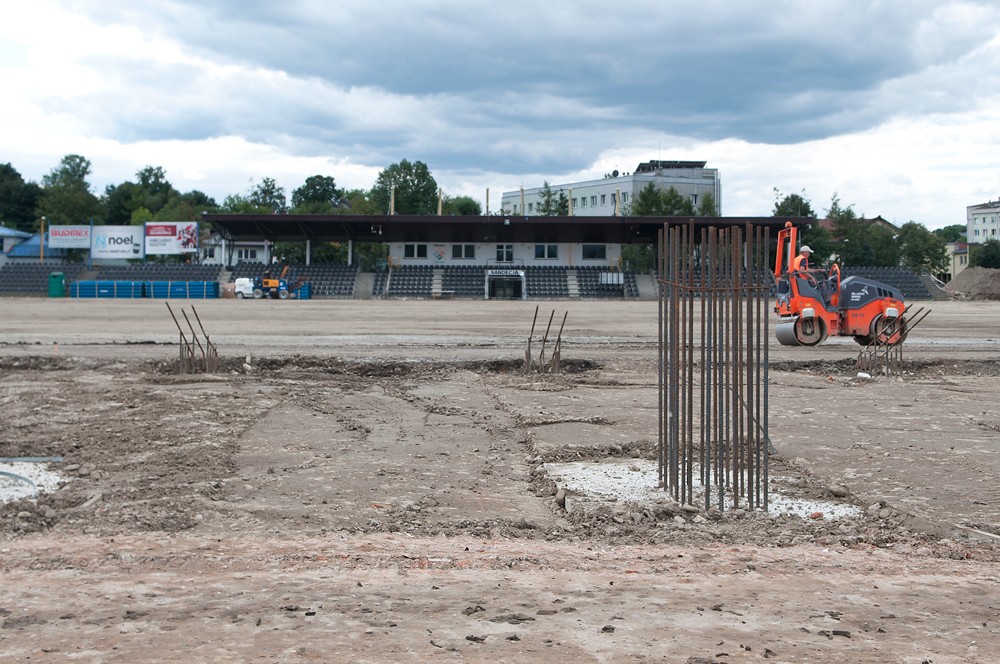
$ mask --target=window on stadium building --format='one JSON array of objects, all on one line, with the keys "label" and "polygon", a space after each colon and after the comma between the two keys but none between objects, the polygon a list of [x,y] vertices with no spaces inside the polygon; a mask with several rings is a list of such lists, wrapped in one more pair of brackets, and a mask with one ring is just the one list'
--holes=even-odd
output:
[{"label": "window on stadium building", "polygon": [[452,246],[452,259],[475,259],[475,245],[471,244],[456,244]]},{"label": "window on stadium building", "polygon": [[427,244],[421,244],[413,243],[413,244],[404,244],[404,258],[427,258]]},{"label": "window on stadium building", "polygon": [[558,258],[558,250],[557,245],[553,244],[546,245],[544,244],[535,244],[535,259],[554,259]]},{"label": "window on stadium building", "polygon": [[504,262],[508,263],[513,262],[513,244],[498,244],[496,247],[496,258],[497,262]]}]

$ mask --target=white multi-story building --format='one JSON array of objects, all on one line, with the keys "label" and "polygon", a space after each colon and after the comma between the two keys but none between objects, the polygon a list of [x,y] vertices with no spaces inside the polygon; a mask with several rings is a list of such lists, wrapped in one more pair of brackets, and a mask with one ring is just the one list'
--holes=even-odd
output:
[{"label": "white multi-story building", "polygon": [[[560,184],[549,184],[551,191],[557,195],[561,192],[568,198],[570,216],[619,216],[627,214],[632,203],[641,190],[651,183],[665,192],[672,187],[681,195],[689,199],[696,209],[707,193],[714,198],[717,216],[722,214],[721,183],[718,169],[705,168],[705,161],[666,161],[654,160],[639,164],[634,173],[619,174],[616,170],[610,176],[597,180]],[[504,192],[502,196],[501,209],[504,215],[531,216],[538,215],[543,187]]]},{"label": "white multi-story building", "polygon": [[981,204],[967,207],[967,240],[969,244],[980,244],[990,240],[1000,240],[1000,198],[996,201],[991,201]]}]

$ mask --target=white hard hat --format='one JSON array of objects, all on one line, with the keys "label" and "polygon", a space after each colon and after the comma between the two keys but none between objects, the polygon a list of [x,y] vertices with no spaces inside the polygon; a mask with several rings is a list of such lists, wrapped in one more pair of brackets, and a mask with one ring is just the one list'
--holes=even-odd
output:
[{"label": "white hard hat", "polygon": [[803,252],[813,253],[813,252],[808,245],[802,245],[800,248],[800,253]]}]

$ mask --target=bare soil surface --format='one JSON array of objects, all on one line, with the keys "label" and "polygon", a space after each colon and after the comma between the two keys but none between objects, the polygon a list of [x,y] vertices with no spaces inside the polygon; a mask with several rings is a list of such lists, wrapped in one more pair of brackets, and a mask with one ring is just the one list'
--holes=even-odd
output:
[{"label": "bare soil surface", "polygon": [[964,300],[1000,300],[1000,269],[972,267],[964,270],[945,286],[945,290],[955,299]]},{"label": "bare soil surface", "polygon": [[859,379],[853,340],[833,339],[817,349],[770,346],[771,491],[856,506],[860,516],[838,519],[735,510],[699,514],[669,501],[567,512],[558,504],[546,462],[655,459],[657,428],[657,303],[557,301],[541,305],[540,320],[568,311],[560,375],[525,375],[521,369],[535,304],[455,301],[170,301],[174,311],[198,316],[223,357],[221,372],[179,375],[177,330],[163,302],[10,298],[0,321],[0,457],[62,457],[48,466],[68,479],[57,491],[0,506],[0,661],[402,662],[988,662],[1000,660],[1000,488],[1000,412],[1000,302],[939,302],[906,341],[903,377]]}]

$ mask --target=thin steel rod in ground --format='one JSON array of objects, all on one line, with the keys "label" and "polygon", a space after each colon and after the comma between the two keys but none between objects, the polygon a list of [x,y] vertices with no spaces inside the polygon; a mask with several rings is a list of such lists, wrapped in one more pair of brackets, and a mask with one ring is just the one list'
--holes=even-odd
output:
[{"label": "thin steel rod in ground", "polygon": [[208,355],[205,368],[206,372],[215,372],[218,368],[218,351],[214,344],[211,340],[201,321],[194,305],[192,305],[192,312],[197,322],[202,334],[205,338],[205,342],[208,350]]},{"label": "thin steel rod in ground", "polygon": [[525,356],[525,373],[531,373],[532,361],[533,361],[531,347],[535,327],[537,320],[539,309],[539,305],[536,305],[531,330],[529,334]]},{"label": "thin steel rod in ground", "polygon": [[551,371],[554,373],[559,373],[561,369],[561,347],[562,335],[568,315],[568,311],[566,311],[559,329],[552,353],[551,360]]},{"label": "thin steel rod in ground", "polygon": [[193,364],[194,356],[194,352],[192,344],[187,341],[184,331],[168,302],[165,302],[169,312],[180,334],[179,347],[179,364],[181,373],[187,373]]},{"label": "thin steel rod in ground", "polygon": [[205,349],[197,335],[194,329],[194,327],[183,308],[182,307],[181,312],[187,323],[191,332],[192,338],[201,352],[203,360],[206,360],[207,365],[207,354]]},{"label": "thin steel rod in ground", "polygon": [[538,362],[539,372],[543,372],[545,367],[545,348],[552,323],[555,314],[555,310],[552,310],[546,331],[541,341],[541,348]]}]

